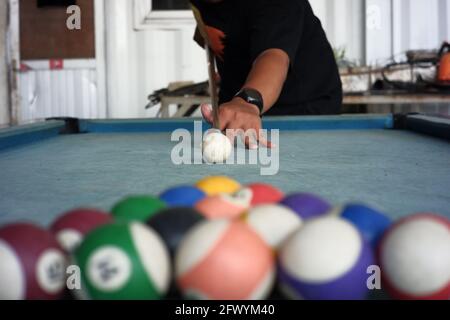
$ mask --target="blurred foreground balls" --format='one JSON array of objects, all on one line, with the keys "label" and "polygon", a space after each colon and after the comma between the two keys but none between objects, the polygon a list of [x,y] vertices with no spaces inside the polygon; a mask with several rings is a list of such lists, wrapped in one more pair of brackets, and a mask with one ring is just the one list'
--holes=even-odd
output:
[{"label": "blurred foreground balls", "polygon": [[203,191],[196,187],[192,186],[177,186],[179,187],[174,187],[166,190],[160,195],[160,199],[164,201],[169,207],[192,207],[199,201],[203,199],[206,195]]},{"label": "blurred foreground balls", "polygon": [[302,193],[298,193],[289,195],[283,199],[280,203],[296,212],[303,219],[308,219],[318,217],[327,213],[332,209],[331,205],[327,202],[321,198],[317,196],[312,194]]},{"label": "blurred foreground balls", "polygon": [[74,253],[74,263],[80,267],[82,276],[82,287],[83,291],[78,293],[83,299],[106,300],[143,300],[160,299],[165,295],[169,285],[171,272],[168,252],[159,236],[151,229],[139,223],[117,223],[103,226],[90,233]]},{"label": "blurred foreground balls", "polygon": [[284,193],[280,190],[268,184],[262,183],[254,183],[245,187],[252,191],[252,195],[251,206],[255,206],[267,204],[274,204],[280,202],[284,197]]},{"label": "blurred foreground balls", "polygon": [[204,220],[204,217],[199,212],[194,209],[190,208],[176,207],[178,208],[171,208],[160,211],[148,221],[147,225],[149,226],[159,234],[165,243],[170,252],[171,256],[174,256],[175,252],[184,236],[189,232],[192,227]]},{"label": "blurred foreground balls", "polygon": [[402,299],[416,299],[420,300],[429,299],[435,300],[439,299],[446,300],[450,299],[450,222],[447,218],[432,214],[426,213],[408,217],[397,222],[386,234],[381,241],[379,249],[379,260],[385,286],[393,298]]},{"label": "blurred foreground balls", "polygon": [[44,300],[57,299],[61,297],[64,291],[66,283],[66,274],[67,260],[65,254],[58,244],[52,233],[31,224],[13,224],[0,228],[0,300]]},{"label": "blurred foreground balls", "polygon": [[274,255],[272,251],[256,233],[252,231],[248,225],[239,221],[233,222],[225,220],[216,220],[202,223],[194,228],[183,241],[176,255],[176,274],[178,286],[186,297],[198,299],[229,300],[263,299],[267,297],[272,288],[274,277]]},{"label": "blurred foreground balls", "polygon": [[386,215],[370,207],[360,204],[348,204],[348,205],[334,209],[331,213],[332,214],[338,215],[352,223],[372,245],[375,248],[384,233],[392,223],[391,219]]},{"label": "blurred foreground balls", "polygon": [[144,223],[159,211],[166,208],[167,206],[165,202],[157,198],[150,196],[132,196],[124,199],[117,203],[112,209],[112,214],[117,221],[127,222],[131,222],[135,221]]},{"label": "blurred foreground balls", "polygon": [[206,218],[211,219],[219,219],[226,218],[231,219],[239,217],[242,214],[250,207],[252,192],[248,189],[241,189],[241,190],[231,195],[229,194],[221,194],[207,197],[196,204],[195,209],[202,213]]},{"label": "blurred foreground balls", "polygon": [[369,277],[367,270],[369,266],[374,265],[374,255],[370,246],[353,225],[343,219],[336,217],[324,217],[308,221],[292,236],[284,243],[280,251],[279,261],[280,269],[279,275],[281,289],[287,296],[296,299],[319,300],[361,300],[366,299],[368,292],[367,281]]},{"label": "blurred foreground balls", "polygon": [[245,217],[246,222],[251,226],[253,230],[265,240],[268,245],[274,249],[278,249],[283,242],[302,225],[302,220],[295,212],[288,208],[281,205],[273,204],[271,205],[262,205],[251,208]]},{"label": "blurred foreground balls", "polygon": [[196,184],[197,187],[208,195],[212,196],[224,193],[227,194],[232,194],[237,192],[242,186],[236,181],[228,177],[224,176],[211,176],[198,181]]},{"label": "blurred foreground balls", "polygon": [[86,234],[98,227],[105,224],[113,222],[112,216],[110,214],[94,209],[77,209],[68,212],[62,215],[53,222],[50,229],[56,237],[62,248],[67,252],[71,252],[79,245]]}]

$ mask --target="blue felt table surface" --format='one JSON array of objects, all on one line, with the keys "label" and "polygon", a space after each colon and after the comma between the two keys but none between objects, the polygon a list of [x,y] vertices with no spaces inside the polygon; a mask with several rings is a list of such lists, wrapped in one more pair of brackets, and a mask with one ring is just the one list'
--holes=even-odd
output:
[{"label": "blue felt table surface", "polygon": [[450,146],[448,142],[405,131],[369,130],[342,130],[284,131],[280,137],[280,172],[274,176],[261,176],[259,165],[187,165],[177,166],[171,163],[170,154],[175,143],[170,141],[170,133],[95,133],[60,136],[0,152],[0,225],[11,222],[27,220],[46,226],[61,212],[80,206],[90,206],[107,210],[122,197],[135,194],[158,194],[168,187],[181,184],[192,184],[199,179],[209,175],[225,174],[236,179],[242,183],[265,182],[273,184],[286,192],[311,192],[322,196],[336,205],[348,202],[362,202],[380,209],[395,218],[417,212],[428,211],[439,213],[450,217]]}]

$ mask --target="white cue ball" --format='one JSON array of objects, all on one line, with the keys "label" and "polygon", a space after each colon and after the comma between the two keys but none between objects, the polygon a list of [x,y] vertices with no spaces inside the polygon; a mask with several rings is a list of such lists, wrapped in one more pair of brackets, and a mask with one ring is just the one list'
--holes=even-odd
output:
[{"label": "white cue ball", "polygon": [[202,147],[203,153],[203,157],[206,162],[213,163],[223,163],[230,157],[233,147],[231,142],[229,138],[223,134],[220,130],[209,130],[204,137]]}]

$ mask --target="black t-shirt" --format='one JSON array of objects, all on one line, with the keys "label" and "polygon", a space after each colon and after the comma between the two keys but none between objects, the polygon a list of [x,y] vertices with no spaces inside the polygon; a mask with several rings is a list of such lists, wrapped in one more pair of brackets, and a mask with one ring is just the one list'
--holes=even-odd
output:
[{"label": "black t-shirt", "polygon": [[337,66],[331,46],[328,41],[319,19],[315,16],[308,0],[225,0],[217,3],[213,3],[203,0],[191,0],[194,10],[198,10],[205,25],[212,48],[216,55],[219,73],[221,77],[220,94],[220,103],[229,102],[243,86],[255,60],[265,50],[276,48],[285,51],[290,59],[291,66],[281,94],[277,102],[267,114],[271,115],[304,114],[332,114],[339,113],[342,101],[342,87]]}]

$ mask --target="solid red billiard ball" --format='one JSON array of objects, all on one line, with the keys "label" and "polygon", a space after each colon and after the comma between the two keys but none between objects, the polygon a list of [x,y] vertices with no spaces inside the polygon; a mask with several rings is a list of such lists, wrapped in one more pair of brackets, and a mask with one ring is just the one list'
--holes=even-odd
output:
[{"label": "solid red billiard ball", "polygon": [[283,192],[277,188],[271,185],[263,183],[254,183],[245,187],[252,191],[252,195],[251,206],[255,206],[269,204],[274,204],[280,202],[285,196]]},{"label": "solid red billiard ball", "polygon": [[72,252],[81,242],[86,235],[91,231],[102,225],[112,222],[113,218],[110,214],[94,209],[84,209],[80,208],[68,212],[62,215],[54,221],[50,228],[50,229],[55,235],[62,248],[68,252]]}]

